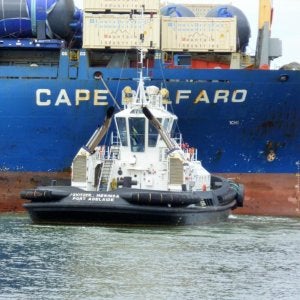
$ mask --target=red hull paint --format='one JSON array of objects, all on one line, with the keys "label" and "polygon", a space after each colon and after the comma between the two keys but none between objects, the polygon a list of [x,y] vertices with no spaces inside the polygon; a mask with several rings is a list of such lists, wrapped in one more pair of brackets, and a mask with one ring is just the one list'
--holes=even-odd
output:
[{"label": "red hull paint", "polygon": [[234,178],[245,185],[245,194],[244,207],[234,211],[235,214],[263,215],[274,216],[300,217],[300,199],[299,182],[298,180],[299,174],[231,174],[233,179]]},{"label": "red hull paint", "polygon": [[[300,217],[300,193],[298,183],[298,174],[246,174],[218,174],[227,178],[231,178],[245,185],[245,200],[243,208],[239,208],[233,211],[234,214],[257,215],[275,216],[296,217]],[[70,183],[70,173],[66,172],[54,173],[42,173],[0,172],[0,212],[17,212],[24,211],[22,206],[23,202],[19,196],[20,191],[26,188],[35,187],[39,185],[49,185],[53,179],[57,180],[57,185]]]},{"label": "red hull paint", "polygon": [[24,211],[23,205],[24,201],[20,199],[19,195],[21,190],[28,188],[33,188],[39,185],[49,185],[53,179],[57,180],[57,184],[70,184],[70,173],[66,172],[53,173],[43,172],[34,173],[28,172],[0,172],[0,212],[17,212]]}]

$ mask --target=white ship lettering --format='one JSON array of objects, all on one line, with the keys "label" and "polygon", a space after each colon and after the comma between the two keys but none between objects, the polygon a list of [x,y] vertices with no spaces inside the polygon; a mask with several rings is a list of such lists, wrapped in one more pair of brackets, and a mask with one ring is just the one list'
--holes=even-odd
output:
[{"label": "white ship lettering", "polygon": [[[73,105],[78,106],[82,104],[91,101],[93,106],[107,106],[109,103],[108,96],[109,94],[107,90],[101,90],[96,89],[91,91],[87,89],[76,89],[73,95],[68,94],[67,89],[60,89],[57,95],[49,89],[36,89],[36,106],[71,106]],[[204,104],[235,103],[242,103],[246,101],[248,91],[245,89],[237,89],[232,92],[229,90],[216,90],[213,95],[209,95],[207,91],[203,89],[199,92],[195,98],[192,97],[192,90],[177,90],[175,100],[175,104],[179,104],[186,101],[191,101],[195,104],[199,104],[204,103]],[[165,99],[165,104],[172,104],[171,101]]]},{"label": "white ship lettering", "polygon": [[82,193],[72,193],[71,192],[70,197],[72,197],[72,200],[81,201],[88,201],[107,202],[114,202],[116,198],[117,199],[121,197],[120,196],[116,194],[100,194]]},{"label": "white ship lettering", "polygon": [[[75,100],[72,99],[65,89],[60,90],[57,96],[54,95],[50,89],[36,89],[36,104],[39,106],[48,106],[52,105],[57,106],[65,105],[68,106],[72,106],[72,103],[75,103],[75,106],[79,106],[82,102],[93,101],[93,106],[108,106],[108,97],[107,99],[108,91],[106,90],[93,90],[93,93],[90,92],[90,90],[82,89],[76,89],[74,96]],[[91,94],[93,95],[91,98]]]}]

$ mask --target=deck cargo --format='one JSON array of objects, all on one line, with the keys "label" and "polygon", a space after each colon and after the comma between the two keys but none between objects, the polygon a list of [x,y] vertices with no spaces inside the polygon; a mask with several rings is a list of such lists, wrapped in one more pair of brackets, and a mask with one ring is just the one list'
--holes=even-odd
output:
[{"label": "deck cargo", "polygon": [[100,14],[84,13],[83,42],[83,47],[87,49],[99,49],[103,48],[120,49],[129,49],[134,48],[140,45],[141,28],[144,28],[144,46],[155,49],[160,49],[160,36],[156,33],[160,32],[160,18],[156,16],[145,15],[143,20],[140,15],[131,16],[128,14]]},{"label": "deck cargo", "polygon": [[191,18],[173,18],[164,16],[162,19],[162,51],[179,51],[202,52],[206,52],[210,51],[217,52],[236,52],[236,18],[203,18],[199,17]]},{"label": "deck cargo", "polygon": [[113,12],[129,12],[133,10],[140,10],[143,5],[144,7],[145,12],[153,12],[157,13],[159,11],[160,7],[160,1],[158,0],[128,0],[124,1],[114,0],[85,0],[84,2],[83,0],[83,5],[84,11],[89,12],[106,12],[104,11]]},{"label": "deck cargo", "polygon": [[[0,8],[0,37],[5,39],[10,38],[22,38],[37,37],[38,39],[53,38],[67,39],[73,34],[70,26],[71,21],[73,24],[73,28],[77,26],[74,16],[75,7],[72,0],[47,0],[49,1],[41,0],[28,0],[24,1],[10,0],[2,0]],[[3,46],[5,40],[0,42]],[[60,18],[63,13],[64,18]]]}]

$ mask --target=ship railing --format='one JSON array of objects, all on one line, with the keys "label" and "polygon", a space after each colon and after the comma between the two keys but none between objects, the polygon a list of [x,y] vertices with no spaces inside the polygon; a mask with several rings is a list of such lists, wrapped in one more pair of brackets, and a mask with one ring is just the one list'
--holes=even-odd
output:
[{"label": "ship railing", "polygon": [[186,159],[190,161],[197,161],[198,154],[198,150],[196,148],[192,147],[187,143],[183,142],[182,136],[179,132],[173,139],[175,143],[177,143],[180,147],[181,149],[184,153]]},{"label": "ship railing", "polygon": [[[103,156],[100,158],[107,159],[118,159],[119,157],[119,151],[121,143],[119,136],[115,132],[111,132],[110,141],[110,146],[104,147],[106,146],[101,146],[105,148],[105,150],[102,150]],[[198,152],[197,148],[191,147],[188,143],[184,143],[182,139],[182,135],[181,134],[177,134],[172,140],[179,146],[184,153],[186,159],[190,161],[197,161],[198,159]]]},{"label": "ship railing", "polygon": [[119,159],[119,146],[114,145],[108,146],[102,145],[104,146],[99,146],[96,151],[97,151],[97,160],[102,160],[100,161],[108,160],[112,160]]},{"label": "ship railing", "polygon": [[198,155],[198,151],[197,148],[192,147],[187,143],[182,143],[181,146],[182,151],[183,151],[185,156],[187,160],[192,161],[197,161],[198,159],[197,160]]},{"label": "ship railing", "polygon": [[110,144],[113,146],[120,146],[121,144],[120,139],[117,133],[113,132],[111,132],[110,140]]},{"label": "ship railing", "polygon": [[109,159],[119,159],[119,152],[121,143],[120,140],[119,136],[115,132],[111,132],[110,145],[108,148],[109,149],[108,154]]},{"label": "ship railing", "polygon": [[97,160],[102,160],[100,161],[107,160],[118,159],[119,157],[120,140],[116,134],[112,132],[110,136],[110,141],[109,145],[101,145],[96,148],[97,154]]},{"label": "ship railing", "polygon": [[96,154],[96,158],[97,160],[101,160],[102,161],[106,159],[106,152],[107,150],[105,145],[100,145],[102,146],[98,146],[95,150]]},{"label": "ship railing", "polygon": [[197,161],[197,154],[198,150],[197,149],[193,147],[189,147],[189,148],[183,150],[185,154],[187,160],[192,161]]}]

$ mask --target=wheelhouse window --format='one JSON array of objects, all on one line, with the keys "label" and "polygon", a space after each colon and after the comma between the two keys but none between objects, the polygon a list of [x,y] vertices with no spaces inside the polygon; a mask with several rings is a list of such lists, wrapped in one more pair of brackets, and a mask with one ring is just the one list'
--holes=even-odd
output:
[{"label": "wheelhouse window", "polygon": [[173,120],[175,121],[173,122],[171,130],[170,135],[172,138],[174,137],[177,129],[178,129],[177,120]]},{"label": "wheelhouse window", "polygon": [[121,145],[124,146],[128,146],[127,134],[126,123],[126,119],[123,117],[117,117],[116,119],[118,131],[120,136]]},{"label": "wheelhouse window", "polygon": [[167,118],[163,120],[163,126],[164,130],[168,130],[170,119]]},{"label": "wheelhouse window", "polygon": [[138,118],[134,117],[136,118],[129,118],[129,130],[131,147],[131,151],[134,152],[144,152],[145,146],[145,118]]},{"label": "wheelhouse window", "polygon": [[[149,122],[148,139],[148,146],[151,147],[155,147],[157,143],[158,136],[158,132],[156,128]],[[159,117],[158,121],[161,123],[161,119]]]}]

